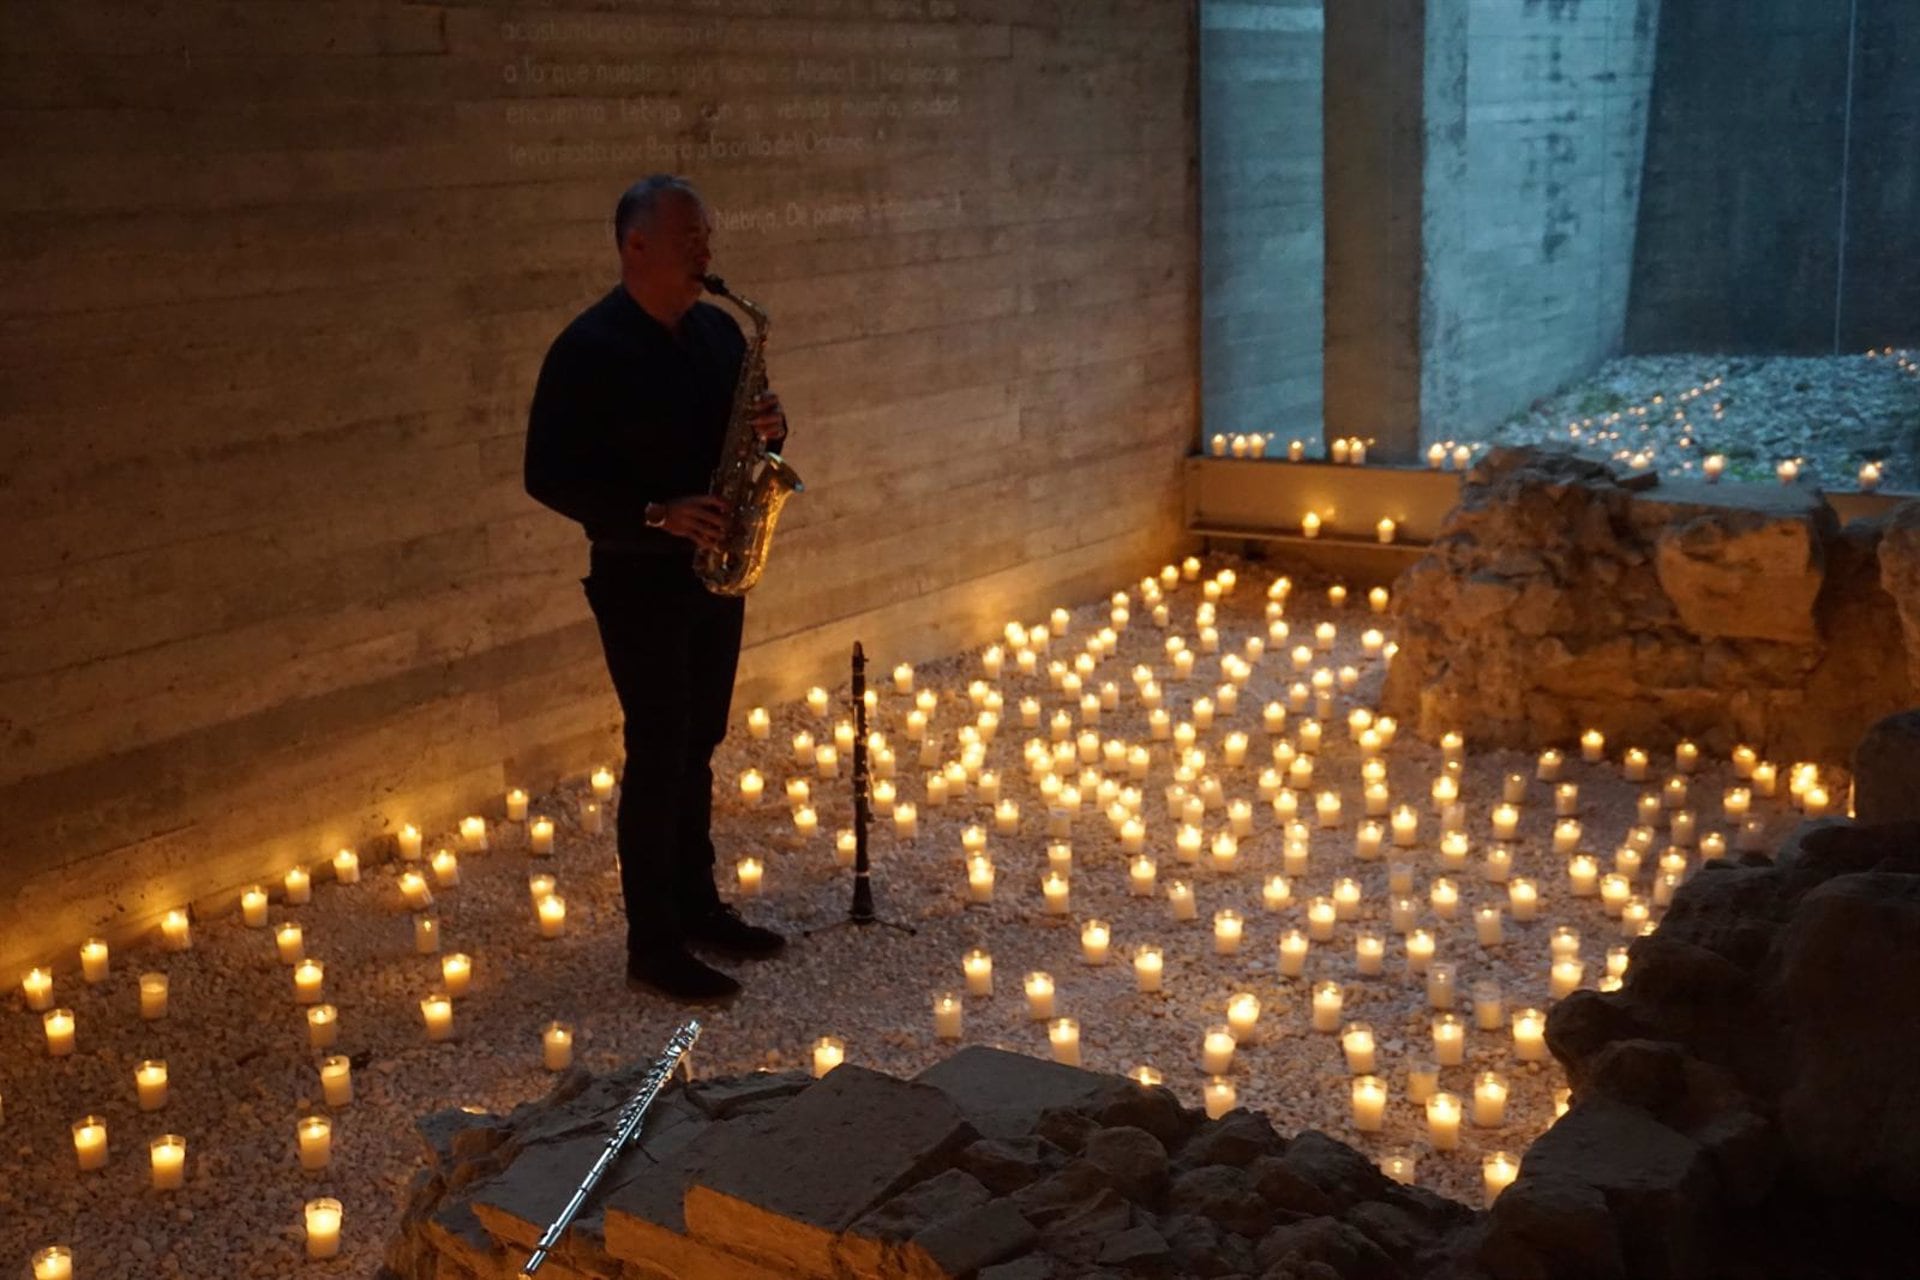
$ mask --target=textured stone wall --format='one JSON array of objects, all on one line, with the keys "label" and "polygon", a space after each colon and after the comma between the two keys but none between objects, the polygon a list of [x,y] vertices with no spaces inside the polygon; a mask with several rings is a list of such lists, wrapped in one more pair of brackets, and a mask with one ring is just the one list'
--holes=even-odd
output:
[{"label": "textured stone wall", "polygon": [[610,212],[625,185],[659,167],[687,172],[714,203],[716,267],[775,320],[768,366],[794,423],[790,453],[809,490],[788,506],[769,572],[749,607],[740,705],[841,676],[853,636],[882,662],[942,652],[1153,567],[1181,544],[1178,468],[1196,429],[1193,41],[1188,7],[1155,0],[756,0],[535,7],[330,0],[21,3],[0,6],[7,178],[0,205],[8,543],[0,650],[0,795],[15,818],[0,837],[0,973],[59,957],[91,932],[124,938],[180,903],[230,910],[237,888],[353,843],[369,856],[405,820],[434,832],[519,785],[535,790],[618,757],[618,713],[584,597],[582,531],[524,496],[520,477],[525,415],[540,357],[559,327],[616,282]]},{"label": "textured stone wall", "polygon": [[1402,639],[1383,691],[1383,706],[1429,737],[1457,728],[1476,743],[1528,747],[1571,744],[1589,726],[1606,732],[1612,753],[1632,744],[1655,749],[1687,736],[1718,752],[1744,741],[1776,759],[1845,760],[1868,725],[1913,701],[1912,654],[1920,654],[1920,583],[1914,547],[1920,504],[1904,504],[1882,519],[1842,526],[1816,490],[1669,482],[1637,492],[1621,485],[1606,467],[1561,453],[1526,448],[1495,450],[1465,478],[1461,500],[1427,553],[1398,583],[1393,597]]}]

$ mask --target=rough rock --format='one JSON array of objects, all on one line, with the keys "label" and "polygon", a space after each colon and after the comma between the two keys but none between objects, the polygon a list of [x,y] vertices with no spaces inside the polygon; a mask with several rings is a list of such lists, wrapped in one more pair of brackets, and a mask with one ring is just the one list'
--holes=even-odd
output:
[{"label": "rough rock", "polygon": [[1568,743],[1595,726],[1617,744],[1659,748],[1688,736],[1712,751],[1745,741],[1775,755],[1837,762],[1871,721],[1912,701],[1916,678],[1887,652],[1905,618],[1905,653],[1920,654],[1920,504],[1906,504],[1880,525],[1845,530],[1817,490],[1676,482],[1633,493],[1606,468],[1563,451],[1526,447],[1493,450],[1467,475],[1459,503],[1424,556],[1402,576],[1393,593],[1401,644],[1383,688],[1381,706],[1427,738],[1458,729],[1475,742],[1525,748]]},{"label": "rough rock", "polygon": [[1888,715],[1871,726],[1854,752],[1853,765],[1855,814],[1858,821],[1872,824],[1920,820],[1920,710],[1911,709]]}]

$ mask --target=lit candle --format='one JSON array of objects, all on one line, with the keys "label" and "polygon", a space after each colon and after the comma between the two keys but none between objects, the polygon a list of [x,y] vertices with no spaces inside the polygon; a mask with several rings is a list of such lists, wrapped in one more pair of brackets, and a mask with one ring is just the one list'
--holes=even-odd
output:
[{"label": "lit candle", "polygon": [[1323,522],[1321,517],[1316,512],[1308,511],[1303,514],[1301,521],[1301,531],[1304,537],[1311,539],[1319,536]]},{"label": "lit candle", "polygon": [[1256,1039],[1258,1034],[1258,1022],[1261,1006],[1257,996],[1250,992],[1237,992],[1229,998],[1227,1005],[1228,1028],[1234,1041],[1238,1043],[1250,1043]]},{"label": "lit candle", "polygon": [[1458,1148],[1461,1117],[1461,1107],[1459,1099],[1451,1093],[1439,1092],[1426,1100],[1425,1108],[1431,1145],[1438,1151],[1452,1151]]},{"label": "lit candle", "polygon": [[1079,1031],[1077,1020],[1066,1017],[1051,1019],[1048,1024],[1048,1034],[1053,1060],[1064,1065],[1081,1066]]},{"label": "lit candle", "polygon": [[1045,875],[1042,886],[1046,912],[1051,915],[1064,915],[1068,913],[1069,905],[1069,882],[1066,876],[1057,870],[1052,870]]},{"label": "lit candle", "polygon": [[1308,934],[1311,939],[1317,941],[1328,941],[1333,937],[1337,918],[1337,908],[1331,898],[1317,896],[1309,900],[1307,911]]},{"label": "lit candle", "polygon": [[1604,758],[1605,743],[1605,735],[1597,729],[1588,729],[1581,735],[1580,742],[1583,761],[1596,764]]},{"label": "lit candle", "polygon": [[80,956],[84,980],[90,984],[98,983],[108,976],[110,969],[110,948],[104,940],[97,938],[88,938],[80,948]]},{"label": "lit candle", "polygon": [[1024,976],[1023,984],[1027,1001],[1029,1018],[1035,1021],[1044,1021],[1054,1016],[1054,984],[1050,975],[1042,971],[1031,971]]},{"label": "lit candle", "polygon": [[1557,749],[1550,748],[1541,752],[1537,760],[1536,777],[1542,781],[1553,782],[1558,780],[1564,761],[1564,754]]},{"label": "lit candle", "polygon": [[1527,788],[1527,779],[1523,773],[1507,773],[1503,781],[1502,794],[1503,801],[1512,805],[1518,805],[1524,801]]},{"label": "lit candle", "polygon": [[53,979],[50,970],[35,966],[25,974],[21,983],[23,995],[30,1011],[45,1012],[53,1007]]},{"label": "lit candle", "polygon": [[309,1007],[306,1012],[310,1050],[318,1050],[331,1047],[337,1042],[338,1028],[337,1010],[330,1004],[322,1004]]},{"label": "lit candle", "polygon": [[323,1059],[319,1068],[324,1102],[331,1107],[341,1107],[351,1104],[353,1097],[351,1063],[347,1057],[340,1055],[332,1055]]},{"label": "lit candle", "polygon": [[93,1171],[104,1167],[108,1161],[108,1133],[106,1119],[96,1115],[87,1115],[72,1125],[73,1143],[79,1169],[83,1171]]},{"label": "lit candle", "polygon": [[33,1280],[73,1280],[72,1251],[70,1247],[62,1245],[51,1245],[38,1250],[32,1256]]},{"label": "lit candle", "polygon": [[1492,814],[1492,833],[1495,840],[1511,840],[1516,838],[1519,819],[1519,809],[1513,804],[1504,802],[1494,807]]},{"label": "lit candle", "polygon": [[451,849],[440,849],[433,855],[430,864],[436,884],[442,888],[456,887],[460,882],[458,857]]},{"label": "lit candle", "polygon": [[736,860],[736,873],[739,890],[743,896],[758,897],[762,892],[764,867],[761,860],[749,854]]},{"label": "lit candle", "polygon": [[1342,991],[1338,983],[1324,980],[1314,986],[1312,996],[1312,1026],[1315,1031],[1329,1033],[1337,1032],[1341,1024],[1342,1000]]},{"label": "lit candle", "polygon": [[1550,996],[1555,999],[1563,998],[1579,987],[1584,977],[1584,962],[1574,957],[1562,957],[1552,961],[1550,967]]},{"label": "lit candle", "polygon": [[1552,840],[1552,852],[1557,855],[1571,855],[1579,846],[1583,828],[1581,823],[1574,819],[1564,818],[1557,821],[1554,826]]},{"label": "lit candle", "polygon": [[1438,917],[1445,920],[1454,919],[1457,913],[1459,894],[1457,886],[1449,877],[1437,877],[1432,882],[1429,895],[1430,904]]},{"label": "lit candle", "polygon": [[1231,1069],[1236,1043],[1229,1027],[1225,1025],[1215,1025],[1207,1029],[1203,1037],[1202,1070],[1211,1075],[1222,1075]]},{"label": "lit candle", "polygon": [[1544,1033],[1545,1027],[1545,1017],[1538,1009],[1527,1008],[1516,1012],[1512,1017],[1512,1034],[1515,1056],[1520,1061],[1546,1061],[1548,1056]]},{"label": "lit candle", "polygon": [[1224,909],[1214,914],[1214,949],[1216,954],[1229,955],[1237,953],[1243,932],[1243,922],[1236,910]]},{"label": "lit candle", "polygon": [[189,915],[185,910],[175,908],[166,912],[162,919],[161,930],[163,942],[166,949],[172,951],[184,951],[191,948],[191,932]]},{"label": "lit candle", "polygon": [[1879,463],[1870,461],[1861,466],[1858,473],[1858,486],[1862,492],[1872,492],[1878,488],[1882,478],[1882,469]]},{"label": "lit candle", "polygon": [[1454,1006],[1457,990],[1455,965],[1448,962],[1433,961],[1428,967],[1425,984],[1429,1005],[1436,1009],[1450,1009]]},{"label": "lit candle", "polygon": [[443,988],[448,996],[457,998],[466,995],[469,989],[472,971],[472,960],[467,954],[455,953],[443,957],[441,964],[443,980]]},{"label": "lit candle", "polygon": [[1521,922],[1530,922],[1536,918],[1538,907],[1538,892],[1534,881],[1528,878],[1516,877],[1508,882],[1508,894],[1509,908],[1515,920]]},{"label": "lit candle", "polygon": [[1552,930],[1549,943],[1550,955],[1556,959],[1580,955],[1580,939],[1578,931],[1571,926],[1559,925]]},{"label": "lit candle", "polygon": [[43,1013],[43,1028],[49,1056],[58,1057],[70,1056],[74,1053],[76,1037],[76,1021],[73,1013],[70,1009],[56,1008]]},{"label": "lit candle", "polygon": [[992,994],[993,988],[991,955],[983,949],[973,947],[963,957],[963,970],[967,992],[971,995],[987,996]]},{"label": "lit candle", "polygon": [[1631,893],[1631,886],[1626,877],[1617,873],[1610,873],[1601,878],[1600,894],[1604,911],[1609,917],[1618,918],[1622,909]]},{"label": "lit candle", "polygon": [[1435,942],[1432,934],[1424,928],[1416,928],[1406,936],[1404,944],[1409,972],[1418,975],[1426,973],[1432,961],[1435,949]]},{"label": "lit candle", "polygon": [[300,1119],[296,1126],[297,1148],[300,1168],[310,1171],[324,1169],[331,1163],[331,1122],[326,1116],[310,1115]]},{"label": "lit candle", "polygon": [[1750,775],[1753,791],[1762,797],[1771,798],[1775,796],[1777,791],[1777,766],[1768,761],[1759,761],[1753,765]]},{"label": "lit candle", "polygon": [[441,1042],[451,1039],[453,1034],[453,1007],[451,999],[444,992],[434,992],[420,1001],[421,1012],[429,1041]]},{"label": "lit candle", "polygon": [[1599,872],[1597,860],[1588,854],[1578,854],[1569,859],[1568,868],[1570,891],[1574,897],[1592,897],[1598,892]]},{"label": "lit candle", "polygon": [[1375,1040],[1370,1024],[1355,1021],[1347,1024],[1341,1033],[1342,1048],[1349,1073],[1361,1076],[1371,1075],[1375,1069]]},{"label": "lit candle", "polygon": [[1484,1202],[1490,1207],[1498,1197],[1516,1178],[1519,1163],[1503,1151],[1496,1151],[1482,1157]]},{"label": "lit candle", "polygon": [[1389,918],[1391,929],[1404,935],[1414,929],[1418,914],[1418,901],[1410,895],[1398,894],[1390,899]]},{"label": "lit candle", "polygon": [[1394,542],[1396,534],[1396,524],[1390,517],[1381,517],[1376,526],[1376,534],[1378,542],[1382,544],[1389,544]]},{"label": "lit candle", "polygon": [[248,888],[241,894],[240,903],[243,923],[246,927],[257,928],[266,926],[269,901],[268,896],[262,887],[256,885]]},{"label": "lit candle", "polygon": [[1106,921],[1091,918],[1082,925],[1081,936],[1083,961],[1090,965],[1103,965],[1107,962],[1110,942],[1110,928]]},{"label": "lit candle", "polygon": [[168,1098],[168,1075],[165,1062],[160,1060],[144,1060],[138,1064],[135,1070],[136,1091],[140,1110],[147,1112],[158,1110],[166,1105]]},{"label": "lit candle", "polygon": [[1706,456],[1702,463],[1702,471],[1706,478],[1708,483],[1716,483],[1725,469],[1725,456],[1717,453]]},{"label": "lit candle", "polygon": [[543,939],[556,939],[564,933],[566,915],[565,900],[559,894],[550,894],[542,899],[538,905],[538,914],[540,934]]},{"label": "lit candle", "polygon": [[184,1185],[184,1165],[186,1153],[186,1139],[180,1135],[168,1134],[153,1139],[149,1144],[152,1188],[156,1191],[175,1191]]},{"label": "lit candle", "polygon": [[306,1256],[310,1259],[326,1259],[336,1257],[339,1253],[343,1212],[341,1202],[333,1198],[317,1198],[306,1202],[304,1209]]},{"label": "lit candle", "polygon": [[1472,1122],[1475,1127],[1488,1128],[1498,1128],[1504,1124],[1508,1091],[1508,1087],[1503,1077],[1496,1072],[1486,1071],[1474,1076]]},{"label": "lit candle", "polygon": [[1356,1130],[1363,1132],[1379,1132],[1383,1128],[1386,1088],[1384,1081],[1371,1074],[1362,1074],[1353,1080],[1350,1094],[1353,1120]]},{"label": "lit candle", "polygon": [[463,818],[460,823],[460,830],[463,847],[470,851],[484,851],[490,846],[486,822],[482,815],[470,815]]},{"label": "lit candle", "polygon": [[1207,1119],[1218,1119],[1233,1109],[1237,1102],[1237,1091],[1233,1082],[1224,1076],[1210,1077],[1204,1087],[1203,1096]]},{"label": "lit candle", "polygon": [[413,919],[414,949],[417,954],[432,954],[439,950],[439,932],[437,919],[429,915],[415,915]]},{"label": "lit candle", "polygon": [[1464,1023],[1456,1014],[1443,1012],[1434,1015],[1431,1021],[1431,1032],[1437,1063],[1442,1066],[1461,1065],[1464,1061]]},{"label": "lit candle", "polygon": [[1177,879],[1169,882],[1167,889],[1167,896],[1172,918],[1177,921],[1190,921],[1197,918],[1197,906],[1191,885],[1186,881]]},{"label": "lit candle", "polygon": [[405,903],[413,911],[423,911],[431,907],[433,900],[432,894],[425,877],[417,870],[409,869],[402,872],[398,878],[398,885]]},{"label": "lit candle", "polygon": [[1356,971],[1361,974],[1369,976],[1381,974],[1384,966],[1384,941],[1378,933],[1371,930],[1361,930],[1356,934],[1355,941]]},{"label": "lit candle", "polygon": [[294,966],[294,1004],[318,1004],[321,999],[321,987],[326,981],[326,967],[321,961],[308,958]]},{"label": "lit candle", "polygon": [[1153,993],[1162,991],[1163,971],[1163,955],[1159,946],[1143,945],[1135,948],[1133,960],[1137,989],[1143,993]]},{"label": "lit candle", "polygon": [[543,1066],[550,1072],[565,1070],[573,1062],[573,1030],[568,1024],[556,1021],[546,1025],[542,1032]]},{"label": "lit candle", "polygon": [[140,1014],[143,1019],[151,1021],[167,1016],[169,983],[167,974],[156,972],[142,973],[139,981],[140,1001]]},{"label": "lit candle", "polygon": [[1506,1022],[1502,992],[1498,982],[1488,979],[1475,981],[1472,988],[1472,1002],[1475,1026],[1480,1030],[1499,1031]]},{"label": "lit candle", "polygon": [[1503,938],[1502,911],[1497,905],[1488,904],[1478,908],[1475,913],[1476,937],[1479,944],[1484,947],[1492,947],[1502,945]]},{"label": "lit candle", "polygon": [[917,838],[917,807],[911,802],[903,802],[895,805],[893,813],[896,837],[911,841]]}]

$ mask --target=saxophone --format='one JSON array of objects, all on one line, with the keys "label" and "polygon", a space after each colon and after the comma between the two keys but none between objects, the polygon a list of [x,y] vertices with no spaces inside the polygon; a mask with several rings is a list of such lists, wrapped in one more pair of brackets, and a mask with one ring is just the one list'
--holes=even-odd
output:
[{"label": "saxophone", "polygon": [[800,478],[778,454],[770,451],[751,425],[752,405],[767,385],[764,358],[769,321],[762,308],[730,291],[720,276],[708,274],[702,278],[706,289],[733,302],[748,316],[754,327],[737,379],[720,459],[713,474],[708,493],[730,504],[729,526],[718,548],[699,547],[693,567],[710,593],[731,596],[743,595],[755,585],[763,572],[776,522],[787,498],[804,488]]}]

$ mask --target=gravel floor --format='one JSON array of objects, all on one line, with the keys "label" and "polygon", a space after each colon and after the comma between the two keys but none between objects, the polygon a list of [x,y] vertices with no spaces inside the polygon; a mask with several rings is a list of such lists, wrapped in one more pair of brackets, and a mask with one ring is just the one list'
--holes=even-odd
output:
[{"label": "gravel floor", "polygon": [[1706,456],[1723,454],[1726,478],[1773,482],[1781,460],[1800,459],[1802,482],[1838,490],[1858,487],[1862,464],[1879,463],[1884,489],[1920,490],[1920,352],[1890,349],[1867,354],[1834,357],[1669,355],[1620,357],[1496,427],[1488,436],[1499,443],[1573,443],[1603,457],[1627,460],[1644,453],[1644,462],[1669,475],[1697,475]]},{"label": "gravel floor", "polygon": [[[920,803],[920,836],[905,844],[877,817],[872,838],[878,911],[916,930],[845,929],[796,940],[780,960],[730,966],[747,984],[733,1009],[707,1013],[694,1067],[706,1075],[806,1063],[816,1035],[843,1037],[849,1060],[909,1075],[951,1051],[932,1037],[931,996],[964,987],[960,956],[974,945],[991,950],[997,994],[966,999],[964,1039],[1046,1055],[1046,1029],[1027,1017],[1020,975],[1039,968],[1055,976],[1059,1013],[1079,1019],[1086,1066],[1117,1072],[1152,1063],[1189,1102],[1201,1102],[1200,1039],[1236,990],[1259,996],[1261,1039],[1239,1049],[1232,1072],[1241,1102],[1264,1110],[1283,1131],[1317,1126],[1377,1156],[1397,1147],[1417,1154],[1421,1183],[1478,1204],[1482,1152],[1521,1153],[1552,1119],[1558,1067],[1514,1062],[1507,1032],[1467,1031],[1467,1065],[1442,1069],[1441,1087],[1469,1099],[1476,1071],[1501,1070],[1513,1089],[1502,1128],[1466,1130],[1457,1153],[1429,1150],[1422,1109],[1407,1099],[1407,1063],[1432,1056],[1426,996],[1387,923],[1389,862],[1414,864],[1421,925],[1437,934],[1437,958],[1457,964],[1462,993],[1483,977],[1500,981],[1509,1006],[1547,1006],[1548,933],[1559,923],[1579,928],[1590,986],[1622,932],[1594,900],[1569,897],[1564,859],[1547,849],[1554,812],[1547,784],[1530,780],[1512,871],[1536,878],[1544,901],[1536,923],[1506,922],[1503,946],[1477,946],[1470,908],[1505,896],[1479,874],[1490,809],[1508,772],[1534,773],[1531,757],[1468,749],[1462,785],[1474,844],[1457,921],[1439,920],[1425,898],[1440,858],[1429,790],[1441,753],[1402,734],[1387,755],[1393,797],[1420,810],[1420,846],[1373,862],[1354,859],[1361,759],[1344,719],[1378,690],[1379,663],[1360,654],[1360,633],[1376,623],[1362,597],[1334,610],[1321,587],[1300,582],[1285,612],[1294,637],[1256,662],[1236,709],[1198,736],[1229,797],[1253,800],[1256,835],[1242,841],[1235,873],[1177,864],[1165,797],[1173,746],[1155,741],[1142,809],[1162,893],[1132,898],[1115,829],[1091,796],[1073,825],[1070,917],[1045,916],[1039,886],[1046,860],[1045,805],[1020,757],[1025,740],[1017,700],[1035,694],[1049,717],[1068,701],[1041,672],[998,681],[1008,700],[987,760],[1023,812],[1018,835],[992,834],[991,808],[974,796],[929,808],[886,655],[874,655],[869,684],[881,691],[874,721],[900,752],[900,797]],[[589,837],[575,823],[586,788],[533,797],[532,811],[559,819],[557,854],[530,858],[521,826],[496,821],[490,851],[462,855],[459,887],[436,891],[443,950],[474,956],[473,990],[456,1002],[456,1040],[428,1042],[417,1001],[438,984],[439,956],[418,955],[393,864],[367,867],[358,885],[316,884],[310,905],[274,904],[270,919],[300,921],[342,1022],[338,1052],[355,1055],[355,1101],[336,1111],[332,1166],[303,1174],[296,1159],[295,1121],[324,1108],[303,1018],[270,930],[244,928],[237,913],[195,923],[191,951],[121,950],[97,986],[66,965],[56,973],[56,1002],[76,1011],[79,1053],[53,1059],[17,985],[0,1020],[0,1152],[0,1275],[26,1275],[30,1251],[56,1241],[75,1247],[78,1277],[372,1275],[419,1157],[409,1122],[451,1104],[502,1111],[545,1091],[539,1032],[556,1017],[576,1024],[578,1061],[595,1069],[654,1056],[686,1011],[625,991],[612,827]],[[797,934],[845,917],[852,877],[835,862],[833,833],[852,821],[847,781],[815,784],[821,834],[801,840],[784,801],[799,728],[826,739],[847,698],[843,681],[828,717],[796,704],[772,709],[771,739],[752,741],[741,722],[717,759],[716,835],[730,886],[732,857],[756,849],[767,859],[765,894],[746,914]],[[1354,664],[1363,675],[1328,722],[1313,786],[1340,788],[1347,817],[1336,830],[1312,829],[1310,863],[1283,912],[1263,908],[1262,880],[1280,866],[1282,833],[1255,785],[1276,741],[1262,729],[1261,708],[1297,679],[1286,651],[1323,619],[1337,624],[1337,642],[1315,665]],[[1167,596],[1173,625],[1160,631],[1133,584],[1133,620],[1087,685],[1117,684],[1121,706],[1100,719],[1101,734],[1144,744],[1150,732],[1130,671],[1153,663],[1176,722],[1221,682],[1219,654],[1201,654],[1190,680],[1168,681],[1167,635],[1198,645],[1199,583],[1183,582]],[[1355,1133],[1339,1037],[1309,1030],[1307,984],[1329,977],[1345,987],[1345,1018],[1370,1022],[1390,1092],[1385,1133]],[[1643,787],[1574,754],[1564,776],[1581,784],[1582,843],[1609,865]],[[1276,940],[1340,874],[1362,885],[1361,918],[1312,948],[1305,979],[1277,977]],[[932,724],[944,760],[954,758],[981,657],[971,652],[919,667],[918,685],[941,693]],[[1268,569],[1224,559],[1241,577],[1218,611],[1220,654],[1264,634]],[[302,1202],[321,1194],[345,1203],[344,1252],[332,1263],[303,1260]],[[146,1142],[164,1131],[188,1138],[187,1187],[165,1195],[148,1189]],[[983,823],[998,875],[993,903],[968,905],[960,833]],[[555,873],[569,913],[564,937],[541,939],[526,886],[530,871]],[[112,1159],[104,1171],[78,1173],[69,1126],[87,1112],[108,1119]],[[1709,763],[1692,784],[1702,832],[1727,829],[1719,809],[1730,766]],[[156,1114],[137,1110],[133,1068],[146,1057],[168,1062],[172,1097]],[[1106,600],[1083,603],[1048,657],[1072,657],[1108,618]],[[1165,994],[1138,994],[1129,960],[1138,942],[1166,947]],[[169,974],[171,1013],[160,1022],[139,1019],[137,975],[145,969]],[[1113,960],[1103,968],[1081,963],[1078,929],[1089,916],[1111,922]],[[1352,939],[1365,926],[1389,939],[1384,976],[1358,977]],[[1209,921],[1231,905],[1247,922],[1238,955],[1215,955]],[[1178,874],[1195,882],[1199,920],[1174,924],[1163,889]],[[767,776],[767,801],[747,808],[735,783],[749,765]],[[1219,766],[1222,738],[1237,728],[1251,739],[1246,766]],[[1792,824],[1784,802],[1755,801],[1777,830]],[[474,797],[475,809],[502,814],[501,797]],[[427,851],[458,842],[449,832],[428,834]],[[1203,823],[1208,842],[1225,824],[1217,809]]]}]

